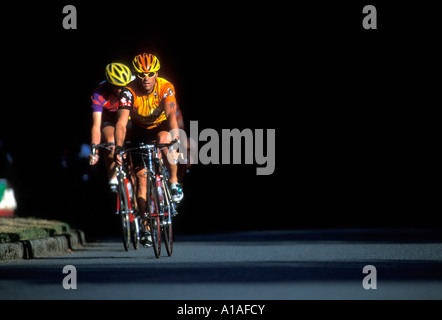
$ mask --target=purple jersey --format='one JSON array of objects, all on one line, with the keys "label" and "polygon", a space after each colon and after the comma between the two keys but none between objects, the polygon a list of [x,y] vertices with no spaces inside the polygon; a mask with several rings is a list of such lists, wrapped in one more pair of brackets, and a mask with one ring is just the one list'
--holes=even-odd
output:
[{"label": "purple jersey", "polygon": [[119,98],[114,95],[110,86],[109,86],[107,80],[98,86],[93,93],[91,98],[92,100],[92,106],[93,112],[101,112],[105,111],[112,112],[117,112],[119,104]]}]

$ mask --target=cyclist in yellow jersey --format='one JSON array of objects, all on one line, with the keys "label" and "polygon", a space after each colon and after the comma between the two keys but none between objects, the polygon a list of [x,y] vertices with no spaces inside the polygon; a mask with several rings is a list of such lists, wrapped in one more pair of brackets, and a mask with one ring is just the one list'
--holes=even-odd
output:
[{"label": "cyclist in yellow jersey", "polygon": [[[128,85],[122,92],[120,96],[118,121],[116,125],[115,136],[116,148],[115,153],[117,162],[122,163],[119,154],[125,140],[127,123],[130,115],[132,122],[131,141],[135,145],[141,142],[148,142],[155,141],[159,143],[168,143],[175,139],[179,139],[179,128],[176,113],[177,105],[174,86],[165,79],[158,77],[160,66],[159,60],[153,55],[144,53],[134,57],[133,66],[137,76],[137,80]],[[132,162],[137,178],[137,200],[139,211],[144,213],[146,206],[147,178],[141,156],[133,153]],[[178,203],[183,199],[183,192],[177,177],[177,165],[169,162],[167,157],[168,149],[163,151],[163,158],[169,168],[172,193],[172,200]]]}]

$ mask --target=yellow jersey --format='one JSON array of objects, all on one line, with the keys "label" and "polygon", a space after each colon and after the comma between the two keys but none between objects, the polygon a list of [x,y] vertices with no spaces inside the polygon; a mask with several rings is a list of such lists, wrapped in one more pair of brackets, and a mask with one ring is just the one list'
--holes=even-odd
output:
[{"label": "yellow jersey", "polygon": [[147,129],[153,129],[162,123],[166,118],[164,110],[164,104],[167,102],[176,102],[175,91],[174,87],[170,82],[163,78],[157,77],[154,90],[149,94],[144,93],[138,81],[135,81],[129,84],[121,93],[119,104],[119,109],[127,109],[131,110],[131,119],[138,125]]}]

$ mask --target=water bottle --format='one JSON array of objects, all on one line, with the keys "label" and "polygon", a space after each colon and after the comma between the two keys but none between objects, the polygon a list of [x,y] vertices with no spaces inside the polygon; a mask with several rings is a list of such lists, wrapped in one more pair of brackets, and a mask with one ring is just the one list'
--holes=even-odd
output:
[{"label": "water bottle", "polygon": [[133,193],[132,184],[127,182],[128,193],[130,198],[134,197],[133,196]]},{"label": "water bottle", "polygon": [[160,203],[163,203],[164,198],[163,193],[162,182],[158,174],[156,177],[156,182],[158,191],[159,199]]}]

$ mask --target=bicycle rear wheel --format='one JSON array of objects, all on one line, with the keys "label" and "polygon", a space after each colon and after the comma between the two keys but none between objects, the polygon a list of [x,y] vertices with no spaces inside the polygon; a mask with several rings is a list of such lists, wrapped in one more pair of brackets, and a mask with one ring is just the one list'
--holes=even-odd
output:
[{"label": "bicycle rear wheel", "polygon": [[135,210],[135,201],[134,188],[132,184],[131,180],[125,178],[124,181],[125,185],[125,189],[128,196],[129,211],[130,231],[130,235],[134,249],[137,250],[139,246],[140,236],[139,230],[140,226],[140,220],[138,216],[136,215]]},{"label": "bicycle rear wheel", "polygon": [[128,193],[124,183],[124,180],[122,181],[119,180],[118,187],[118,205],[121,224],[122,230],[122,238],[125,251],[129,251],[131,238],[131,230],[129,213],[130,209]]},{"label": "bicycle rear wheel", "polygon": [[150,174],[147,183],[147,204],[149,215],[148,216],[153,249],[156,257],[159,258],[161,254],[161,229],[159,217],[160,215],[158,195],[154,178]]}]

